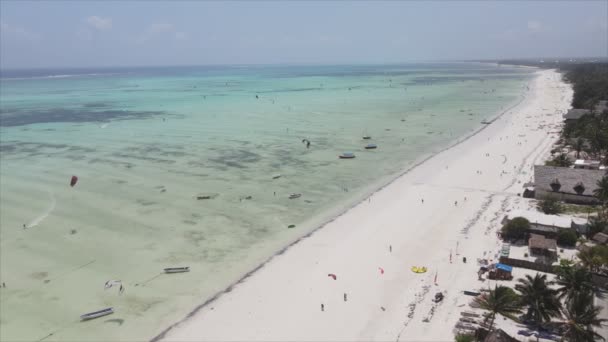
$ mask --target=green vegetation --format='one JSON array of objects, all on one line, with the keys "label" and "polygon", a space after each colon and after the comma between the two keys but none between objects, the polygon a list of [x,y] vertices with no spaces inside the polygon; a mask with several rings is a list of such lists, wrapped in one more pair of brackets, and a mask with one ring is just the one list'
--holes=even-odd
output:
[{"label": "green vegetation", "polygon": [[565,203],[561,203],[563,213],[572,214],[585,214],[589,215],[592,213],[596,212],[600,207],[596,205],[584,205]]},{"label": "green vegetation", "polygon": [[516,217],[503,226],[502,230],[502,234],[503,238],[507,239],[516,240],[524,239],[527,235],[527,233],[530,227],[530,222],[526,218],[520,217]]},{"label": "green vegetation", "polygon": [[572,230],[560,230],[558,234],[557,240],[557,244],[561,246],[570,247],[575,247],[578,239],[578,235]]},{"label": "green vegetation", "polygon": [[592,109],[597,102],[604,99],[608,99],[608,63],[602,63],[592,64],[587,64],[569,66],[564,78],[573,85],[574,94],[572,104],[573,108],[581,108]]},{"label": "green vegetation", "polygon": [[552,159],[545,162],[545,165],[550,166],[564,167],[568,167],[572,165],[572,163],[567,157],[565,154],[559,154]]},{"label": "green vegetation", "polygon": [[588,293],[587,294],[573,297],[573,300],[568,301],[563,311],[565,320],[560,325],[562,332],[564,341],[579,342],[594,342],[597,338],[602,339],[604,338],[593,330],[594,327],[601,327],[601,324],[607,320],[599,317],[601,310],[599,306],[593,305],[593,295]]},{"label": "green vegetation", "polygon": [[[593,299],[598,290],[591,281],[591,273],[586,269],[576,265],[572,261],[561,259],[558,271],[558,278],[553,282],[547,281],[546,275],[537,274],[533,277],[529,275],[518,280],[515,288],[519,293],[519,305],[525,309],[524,320],[530,322],[538,331],[548,323],[554,326],[558,327],[564,341],[579,342],[593,342],[599,335],[593,330],[608,320],[599,317],[601,309],[593,304]],[[550,288],[551,283],[557,285],[557,290]],[[475,301],[480,305],[486,301],[480,299]],[[559,322],[552,322],[552,318],[559,318]],[[484,308],[489,311],[493,311],[486,304]]]},{"label": "green vegetation", "polygon": [[580,153],[582,152],[585,145],[584,140],[580,137],[578,137],[578,138],[572,141],[571,144],[574,149],[575,149],[576,153],[576,157],[577,159],[580,158]]},{"label": "green vegetation", "polygon": [[487,293],[482,294],[474,299],[475,303],[479,305],[479,307],[490,312],[490,315],[485,319],[490,321],[489,326],[491,331],[493,326],[496,314],[500,314],[503,316],[517,321],[516,315],[521,312],[521,302],[519,296],[511,288],[504,286],[495,286],[495,288]]},{"label": "green vegetation", "polygon": [[[548,324],[558,327],[564,341],[581,342],[593,342],[599,335],[593,330],[608,320],[600,318],[600,308],[593,305],[593,298],[599,291],[593,284],[591,274],[588,269],[581,267],[566,259],[561,259],[557,273],[558,277],[554,282],[548,281],[546,275],[538,273],[533,277],[527,274],[525,278],[520,278],[515,286],[516,292],[505,286],[497,286],[493,289],[477,297],[473,300],[480,308],[491,313],[486,316],[486,322],[489,321],[489,330],[492,331],[496,315],[499,314],[515,321],[520,321],[519,316],[523,312],[522,319],[539,331]],[[469,336],[460,335],[456,337],[456,341],[472,341]],[[556,289],[550,287],[550,285],[557,285]],[[551,321],[555,318],[560,321]]]},{"label": "green vegetation", "polygon": [[558,275],[558,279],[555,280],[555,284],[559,286],[557,290],[559,300],[560,299],[564,299],[568,302],[575,299],[578,296],[590,294],[595,292],[591,277],[591,273],[586,269],[582,267],[576,267],[571,265],[566,267],[560,267]]},{"label": "green vegetation", "polygon": [[608,268],[608,246],[600,245],[589,247],[583,249],[578,253],[578,257],[580,260],[582,265],[592,272],[606,273],[606,268]]},{"label": "green vegetation", "polygon": [[595,196],[599,199],[602,204],[607,205],[608,205],[608,176],[604,176],[602,179],[597,182],[597,184],[598,188],[594,190],[594,196]]},{"label": "green vegetation", "polygon": [[537,208],[546,214],[558,214],[562,212],[563,212],[562,205],[561,207],[561,202],[554,197],[552,196],[548,196],[538,201],[537,206]]},{"label": "green vegetation", "polygon": [[557,298],[557,290],[551,289],[547,280],[546,276],[538,273],[533,277],[528,275],[524,278],[518,280],[519,283],[514,288],[521,293],[521,299],[527,309],[524,318],[530,321],[538,328],[545,322],[550,322],[553,317],[560,317],[561,304]]},{"label": "green vegetation", "polygon": [[[580,146],[581,150],[586,152],[598,160],[603,154],[604,160],[608,149],[608,111],[604,111],[603,113],[597,113],[587,114],[572,122],[567,122],[564,127],[562,134],[562,137],[567,140],[573,140],[576,142],[580,140],[585,143]],[[565,165],[555,165],[558,166],[567,166]]]},{"label": "green vegetation", "polygon": [[599,160],[603,156],[604,162],[608,162],[608,109],[603,112],[596,112],[596,105],[602,100],[608,100],[608,63],[587,63],[589,64],[573,65],[566,67],[565,79],[573,85],[574,93],[572,104],[573,108],[590,109],[591,113],[571,122],[566,122],[562,134],[563,141],[569,141],[578,154],[584,150]]},{"label": "green vegetation", "polygon": [[459,334],[455,336],[455,342],[473,342],[475,341],[475,337],[474,335],[466,334]]},{"label": "green vegetation", "polygon": [[603,217],[598,216],[596,217],[592,217],[589,219],[588,230],[589,228],[587,235],[589,238],[593,238],[596,234],[601,232],[608,233],[608,221],[603,218]]}]

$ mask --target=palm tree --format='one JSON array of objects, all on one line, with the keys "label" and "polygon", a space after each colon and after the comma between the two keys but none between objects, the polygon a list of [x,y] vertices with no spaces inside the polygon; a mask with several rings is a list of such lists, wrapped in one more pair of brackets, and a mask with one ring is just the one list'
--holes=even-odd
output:
[{"label": "palm tree", "polygon": [[577,139],[572,142],[574,148],[576,152],[576,157],[577,159],[580,158],[580,152],[583,150],[584,146],[584,140],[580,137],[577,138]]},{"label": "palm tree", "polygon": [[564,298],[567,304],[574,300],[579,296],[586,296],[595,292],[595,288],[591,280],[591,274],[586,268],[570,266],[562,269],[559,273],[560,277],[555,282],[559,287],[557,290],[559,300]]},{"label": "palm tree", "polygon": [[602,203],[607,204],[608,204],[608,176],[604,176],[602,179],[597,182],[597,187],[593,192],[594,196],[596,196]]},{"label": "palm tree", "polygon": [[559,155],[553,158],[554,159],[550,161],[546,164],[552,166],[564,167],[568,167],[572,165],[572,163],[565,154],[559,154]]},{"label": "palm tree", "polygon": [[608,264],[608,246],[597,245],[592,247],[588,247],[581,249],[577,255],[580,260],[582,265],[592,272],[597,272],[604,266]]},{"label": "palm tree", "polygon": [[566,320],[560,325],[563,330],[562,340],[573,342],[594,342],[598,338],[605,339],[593,330],[593,327],[599,327],[608,320],[598,317],[602,308],[593,305],[593,294],[586,294],[588,295],[575,296],[573,300],[568,303],[563,311]]},{"label": "palm tree", "polygon": [[561,305],[557,297],[557,291],[548,287],[548,283],[546,279],[546,275],[541,275],[538,273],[533,277],[527,274],[525,278],[517,280],[520,282],[514,288],[521,293],[521,301],[527,306],[527,310],[524,316],[525,318],[534,322],[538,329],[543,322],[549,322],[551,318],[560,316],[560,311]]},{"label": "palm tree", "polygon": [[504,286],[495,286],[494,290],[492,290],[477,297],[473,300],[479,305],[479,307],[492,313],[486,319],[486,321],[490,318],[490,332],[491,330],[497,313],[514,320],[517,320],[516,315],[521,312],[521,306],[519,296],[511,288]]}]

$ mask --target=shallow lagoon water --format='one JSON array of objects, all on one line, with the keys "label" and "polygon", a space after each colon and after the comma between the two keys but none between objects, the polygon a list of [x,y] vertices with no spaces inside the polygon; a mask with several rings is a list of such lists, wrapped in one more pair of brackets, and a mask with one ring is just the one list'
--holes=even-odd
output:
[{"label": "shallow lagoon water", "polygon": [[[2,73],[0,103],[0,281],[7,284],[0,291],[0,340],[148,340],[214,294],[222,290],[284,246],[307,233],[357,201],[425,155],[438,151],[520,99],[531,73],[528,69],[456,63],[389,66],[302,66],[150,68],[92,70],[50,70]],[[112,305],[117,313],[89,322],[79,323],[79,315]],[[164,267],[190,266],[190,273],[168,275],[160,273]],[[126,286],[123,295],[115,288],[104,290],[105,281],[118,278]],[[357,157],[352,160],[338,160],[339,153],[353,151]],[[72,174],[80,178],[75,188],[68,185]],[[378,144],[377,150],[364,150],[366,143]],[[290,193],[302,193],[298,199],[289,199]],[[302,140],[312,141],[309,149]]]}]

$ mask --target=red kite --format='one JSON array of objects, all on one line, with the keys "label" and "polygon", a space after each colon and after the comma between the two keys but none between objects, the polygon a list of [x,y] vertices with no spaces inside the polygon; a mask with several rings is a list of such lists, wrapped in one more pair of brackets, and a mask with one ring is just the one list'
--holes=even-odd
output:
[{"label": "red kite", "polygon": [[76,185],[76,184],[78,180],[78,177],[77,176],[73,176],[71,177],[70,186],[73,187]]},{"label": "red kite", "polygon": [[328,274],[328,276],[333,278],[335,281],[337,278],[338,277],[334,274]]}]

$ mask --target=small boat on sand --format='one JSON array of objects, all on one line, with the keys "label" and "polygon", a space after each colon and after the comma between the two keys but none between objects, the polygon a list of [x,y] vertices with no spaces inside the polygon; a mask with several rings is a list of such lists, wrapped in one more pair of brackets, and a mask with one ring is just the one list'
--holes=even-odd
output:
[{"label": "small boat on sand", "polygon": [[91,320],[92,319],[112,314],[114,313],[112,306],[104,309],[84,314],[80,316],[81,321]]},{"label": "small boat on sand", "polygon": [[294,199],[298,198],[302,196],[302,194],[298,193],[293,193],[289,195],[289,199]]},{"label": "small boat on sand", "polygon": [[175,273],[190,272],[189,267],[173,267],[171,268],[164,268],[164,272],[167,273]]},{"label": "small boat on sand", "polygon": [[350,152],[346,152],[342,153],[339,157],[341,159],[351,159],[355,158],[355,157],[354,153]]},{"label": "small boat on sand", "polygon": [[365,149],[376,149],[377,147],[377,145],[375,144],[369,144],[365,146]]}]

